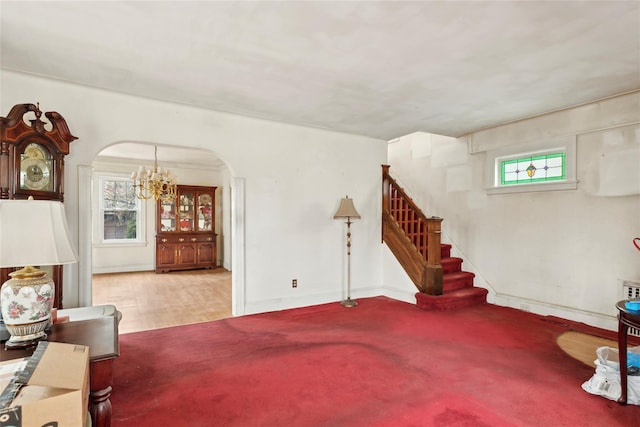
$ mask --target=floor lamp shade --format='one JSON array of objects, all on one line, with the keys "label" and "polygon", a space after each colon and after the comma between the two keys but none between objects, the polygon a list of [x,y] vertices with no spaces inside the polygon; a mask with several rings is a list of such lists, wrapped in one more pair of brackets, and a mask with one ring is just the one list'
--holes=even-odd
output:
[{"label": "floor lamp shade", "polygon": [[0,267],[25,267],[10,274],[11,279],[4,283],[0,291],[0,306],[3,320],[11,336],[6,346],[25,346],[34,341],[46,337],[44,331],[50,322],[54,296],[54,283],[38,266],[67,264],[77,262],[77,256],[72,244],[63,204],[57,201],[31,200],[0,200]]},{"label": "floor lamp shade", "polygon": [[339,207],[337,211],[334,216],[334,219],[347,218],[347,219],[351,218],[360,219],[361,217],[357,211],[353,203],[353,199],[352,199],[347,196],[342,199]]},{"label": "floor lamp shade", "polygon": [[347,298],[340,303],[345,307],[353,307],[357,306],[357,302],[350,297],[350,261],[351,239],[350,227],[352,218],[357,219],[361,218],[354,205],[353,200],[347,196],[341,200],[340,205],[334,216],[334,219],[339,219],[346,218],[347,230]]}]

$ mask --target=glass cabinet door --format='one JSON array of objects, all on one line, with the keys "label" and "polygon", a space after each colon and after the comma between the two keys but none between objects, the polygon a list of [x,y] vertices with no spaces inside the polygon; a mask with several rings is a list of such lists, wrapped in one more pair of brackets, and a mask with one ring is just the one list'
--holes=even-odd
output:
[{"label": "glass cabinet door", "polygon": [[205,193],[198,196],[198,231],[212,231],[212,215],[213,213],[212,198],[211,194]]},{"label": "glass cabinet door", "polygon": [[179,207],[180,211],[180,231],[194,231],[194,194],[191,192],[180,193]]},{"label": "glass cabinet door", "polygon": [[170,201],[161,201],[160,207],[161,211],[160,213],[161,231],[176,231],[176,207],[175,200]]}]

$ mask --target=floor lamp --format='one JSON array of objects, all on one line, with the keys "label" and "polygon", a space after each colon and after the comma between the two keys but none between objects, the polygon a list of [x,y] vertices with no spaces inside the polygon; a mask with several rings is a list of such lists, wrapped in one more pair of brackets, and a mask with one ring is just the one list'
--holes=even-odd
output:
[{"label": "floor lamp", "polygon": [[334,216],[334,219],[348,218],[346,222],[347,226],[347,298],[340,303],[345,307],[353,307],[357,306],[357,302],[350,297],[350,278],[351,274],[350,261],[351,235],[350,231],[351,219],[360,219],[361,217],[353,205],[353,200],[347,196],[342,199],[338,210]]}]

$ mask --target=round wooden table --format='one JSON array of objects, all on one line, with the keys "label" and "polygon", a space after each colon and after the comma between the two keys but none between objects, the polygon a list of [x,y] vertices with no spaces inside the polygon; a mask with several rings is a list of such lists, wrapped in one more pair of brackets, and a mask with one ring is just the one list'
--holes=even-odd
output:
[{"label": "round wooden table", "polygon": [[640,301],[640,297],[636,299],[628,300],[624,300],[617,302],[616,307],[619,311],[618,318],[619,322],[618,327],[618,342],[620,373],[621,395],[617,402],[623,405],[627,403],[627,342],[628,328],[632,327],[640,330],[640,311],[626,309],[626,301]]}]

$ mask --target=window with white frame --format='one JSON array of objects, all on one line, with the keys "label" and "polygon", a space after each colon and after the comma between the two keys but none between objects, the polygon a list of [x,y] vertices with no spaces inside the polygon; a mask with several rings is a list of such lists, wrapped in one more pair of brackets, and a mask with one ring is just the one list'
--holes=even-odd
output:
[{"label": "window with white frame", "polygon": [[124,177],[110,176],[99,176],[99,203],[100,243],[139,243],[143,241],[144,217],[142,210],[144,206],[136,196],[132,180]]},{"label": "window with white frame", "polygon": [[576,157],[575,136],[542,141],[524,146],[505,147],[487,152],[485,172],[485,183],[489,194],[537,191],[568,190],[577,188],[576,171]]}]

